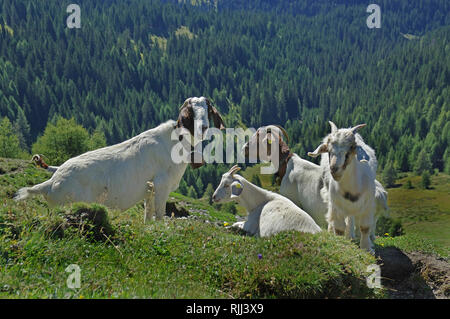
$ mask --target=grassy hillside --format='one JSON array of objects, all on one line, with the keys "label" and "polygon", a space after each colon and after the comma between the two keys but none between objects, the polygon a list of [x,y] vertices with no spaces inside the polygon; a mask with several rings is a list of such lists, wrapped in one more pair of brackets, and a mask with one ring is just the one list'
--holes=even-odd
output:
[{"label": "grassy hillside", "polygon": [[[169,218],[143,225],[143,206],[139,204],[125,212],[109,211],[98,205],[74,205],[70,207],[49,209],[41,197],[16,204],[11,198],[18,188],[45,180],[49,175],[26,161],[0,159],[0,268],[0,297],[13,298],[108,298],[112,297],[127,298],[136,297],[149,298],[228,298],[233,297],[254,298],[293,297],[298,298],[325,297],[381,297],[381,292],[372,291],[365,286],[366,267],[374,262],[374,258],[343,238],[324,233],[314,235],[291,232],[283,233],[268,239],[248,237],[224,227],[235,220],[235,216],[225,212],[217,211],[201,200],[195,200],[173,193],[170,199],[189,210],[190,216],[184,219]],[[66,283],[69,274],[64,270],[71,264],[77,264],[81,269],[81,288],[76,290],[67,288]],[[97,222],[91,222],[87,216],[93,212],[97,214]]]},{"label": "grassy hillside", "polygon": [[[388,205],[390,209],[390,218],[401,220],[404,236],[399,237],[383,236],[377,239],[376,244],[385,246],[395,246],[408,251],[418,250],[439,255],[445,258],[450,257],[450,176],[446,174],[440,173],[431,177],[431,184],[430,188],[425,190],[420,187],[421,177],[413,175],[412,173],[405,173],[396,181],[396,187],[387,189],[388,193]],[[261,181],[262,187],[276,192],[280,188],[276,185],[272,185],[271,175],[259,175]],[[255,174],[259,174],[261,165],[259,164],[248,168],[242,172],[243,176],[249,179]],[[413,188],[409,190],[403,187],[409,179]]]},{"label": "grassy hillside", "polygon": [[[437,253],[446,257],[450,256],[450,176],[445,174],[441,174],[431,176],[431,185],[429,189],[423,189],[420,187],[421,177],[410,174],[406,174],[397,180],[397,187],[388,189],[388,201],[391,216],[400,220],[407,236],[416,240],[421,239],[430,242],[428,249],[434,249]],[[408,190],[404,186],[409,180],[413,188]],[[403,247],[407,246],[400,238],[395,240]],[[390,241],[396,241],[392,239],[382,242],[388,245]]]}]

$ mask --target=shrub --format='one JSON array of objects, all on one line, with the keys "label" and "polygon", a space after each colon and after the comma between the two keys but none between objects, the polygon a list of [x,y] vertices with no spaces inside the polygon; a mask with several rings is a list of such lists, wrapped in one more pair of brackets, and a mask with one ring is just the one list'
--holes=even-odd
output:
[{"label": "shrub", "polygon": [[211,206],[212,202],[212,196],[214,192],[214,189],[211,183],[208,183],[207,187],[203,195],[203,198],[208,200],[208,202]]},{"label": "shrub", "polygon": [[233,202],[226,202],[228,203],[224,203],[221,208],[222,211],[235,215],[237,212],[236,204]]},{"label": "shrub", "polygon": [[375,234],[379,236],[383,236],[387,233],[392,237],[400,236],[404,234],[404,232],[402,224],[400,220],[391,218],[392,217],[380,216],[377,222]]},{"label": "shrub", "polygon": [[410,180],[407,180],[403,187],[406,189],[413,189],[413,188],[412,184]]},{"label": "shrub", "polygon": [[382,180],[386,187],[393,187],[397,178],[397,172],[391,162],[388,162],[388,163],[385,167],[382,174]]},{"label": "shrub", "polygon": [[63,229],[65,229],[69,227],[77,229],[80,233],[82,235],[97,241],[103,241],[108,240],[106,236],[110,237],[115,233],[109,221],[107,209],[103,205],[95,204],[76,203],[72,205],[70,212],[66,212],[63,217],[65,221]]},{"label": "shrub", "polygon": [[424,189],[428,189],[431,183],[430,177],[430,173],[427,171],[423,171],[422,176],[421,183],[421,187]]},{"label": "shrub", "polygon": [[38,138],[36,142],[32,147],[32,152],[36,154],[44,154],[49,160],[50,164],[59,165],[71,158],[83,153],[106,145],[106,141],[103,133],[96,131],[91,137],[86,129],[76,123],[73,118],[69,120],[59,117],[56,122],[56,124],[48,123],[43,135]]}]

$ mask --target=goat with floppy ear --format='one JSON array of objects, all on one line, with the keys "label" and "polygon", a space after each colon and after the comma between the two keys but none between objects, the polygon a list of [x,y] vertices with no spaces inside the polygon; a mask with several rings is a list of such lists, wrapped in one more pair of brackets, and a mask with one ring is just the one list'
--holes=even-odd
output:
[{"label": "goat with floppy ear", "polygon": [[[321,166],[302,158],[297,154],[291,152],[286,142],[279,140],[280,150],[278,154],[279,158],[279,169],[277,173],[277,181],[280,180],[280,186],[279,193],[289,199],[309,214],[319,226],[326,228],[328,224],[326,219],[326,215],[328,210],[328,186],[329,182],[327,165]],[[267,141],[273,136],[285,136],[288,142],[287,133],[279,127],[272,125],[260,127],[244,146],[243,151],[248,158],[249,148],[254,147],[259,151],[260,145],[268,147]],[[387,213],[387,194],[380,182],[376,181],[376,191],[375,195],[376,205],[376,217]],[[356,134],[358,160],[361,155],[361,160],[366,159],[371,166],[376,159],[359,138]],[[264,151],[258,159],[266,161],[273,161],[272,157],[273,153],[265,154]],[[349,227],[347,233],[348,237],[354,238],[353,223],[349,223]],[[326,150],[326,143],[322,145]]]},{"label": "goat with floppy ear", "polygon": [[193,137],[196,134],[203,135],[209,127],[209,123],[207,123],[210,118],[214,124],[214,126],[222,130],[225,129],[224,121],[217,110],[212,104],[210,100],[204,97],[198,98],[196,97],[186,99],[182,105],[179,110],[179,115],[176,127],[178,128],[185,127]]},{"label": "goat with floppy ear", "polygon": [[[162,219],[165,213],[166,202],[171,191],[176,190],[188,164],[184,162],[175,162],[172,156],[172,150],[179,145],[178,139],[171,138],[178,135],[177,127],[183,127],[189,130],[192,118],[194,134],[197,124],[201,132],[209,128],[209,108],[204,97],[198,98],[194,97],[186,100],[183,104],[177,121],[170,120],[144,132],[124,142],[85,153],[70,159],[61,165],[49,180],[31,187],[25,187],[18,190],[15,196],[14,200],[23,200],[34,195],[43,195],[50,205],[62,205],[75,202],[97,202],[114,209],[125,210],[133,206],[141,200],[145,200],[145,221],[149,221],[156,211],[156,219]],[[38,156],[33,159],[38,162],[41,158]]]},{"label": "goat with floppy ear", "polygon": [[270,236],[282,231],[293,230],[309,233],[315,233],[320,231],[320,228],[309,215],[298,207],[291,201],[287,198],[280,195],[263,189],[249,182],[243,177],[236,174],[240,169],[236,164],[227,173],[223,174],[221,182],[215,191],[212,198],[214,202],[221,202],[236,201],[247,209],[248,215],[247,221],[235,223],[232,227],[237,227],[242,229],[252,235],[263,237]]},{"label": "goat with floppy ear", "polygon": [[186,134],[179,134],[179,141],[183,141],[183,136],[190,135],[190,142],[185,144],[185,147],[191,147],[191,162],[190,164],[192,168],[197,168],[202,166],[205,163],[202,158],[201,161],[195,160],[197,158],[201,158],[201,154],[198,152],[194,152],[192,148],[195,147],[195,144],[203,140],[206,131],[209,127],[209,120],[211,120],[218,129],[225,129],[223,120],[216,108],[211,104],[210,100],[204,97],[193,97],[185,100],[179,110],[179,116],[177,120],[176,128],[183,128],[187,130]]},{"label": "goat with floppy ear", "polygon": [[[357,131],[366,125],[362,124],[346,129],[338,129],[336,125],[330,121],[331,133],[325,137],[323,141],[315,151],[307,154],[314,157],[328,152],[328,156],[322,156],[321,165],[325,173],[325,178],[328,182],[328,209],[327,214],[328,230],[337,234],[344,234],[349,228],[349,222],[354,218],[361,231],[360,247],[373,252],[372,243],[369,237],[375,225],[375,207],[376,185],[375,180],[377,163],[374,151],[364,143]],[[365,153],[372,160],[358,160],[357,155],[357,147],[362,147]]]}]

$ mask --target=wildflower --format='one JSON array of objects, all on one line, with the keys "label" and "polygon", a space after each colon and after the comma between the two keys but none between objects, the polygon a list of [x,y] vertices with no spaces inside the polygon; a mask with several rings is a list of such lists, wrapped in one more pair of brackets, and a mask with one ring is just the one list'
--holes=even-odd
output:
[{"label": "wildflower", "polygon": [[258,259],[262,259],[262,254],[258,254]]},{"label": "wildflower", "polygon": [[385,233],[384,235],[386,236],[390,236],[389,233]]},{"label": "wildflower", "polygon": [[225,227],[229,225],[229,223],[228,222],[224,222],[224,225]]}]

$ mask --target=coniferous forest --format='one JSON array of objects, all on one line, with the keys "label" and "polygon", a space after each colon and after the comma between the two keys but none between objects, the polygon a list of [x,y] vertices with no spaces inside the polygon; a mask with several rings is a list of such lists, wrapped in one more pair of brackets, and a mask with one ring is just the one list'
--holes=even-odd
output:
[{"label": "coniferous forest", "polygon": [[[52,1],[28,0],[0,0],[0,118],[7,117],[21,140],[21,147],[29,152],[46,127],[61,117],[74,120],[93,134],[101,132],[109,144],[120,142],[169,119],[176,119],[179,107],[188,96],[208,96],[223,115],[228,127],[243,126],[257,128],[262,125],[282,124],[291,136],[290,148],[304,158],[330,130],[328,120],[332,120],[341,128],[367,122],[367,126],[361,133],[367,143],[376,150],[380,168],[390,165],[398,171],[414,171],[419,158],[431,164],[430,168],[450,173],[450,2],[446,0],[376,0],[381,9],[381,28],[370,29],[366,26],[368,1],[280,0],[157,1],[153,0]],[[180,187],[201,196],[209,183],[216,186],[223,171],[211,164],[195,171],[187,170]],[[74,1],[81,7],[81,28],[69,29],[66,24],[68,5]]]}]

